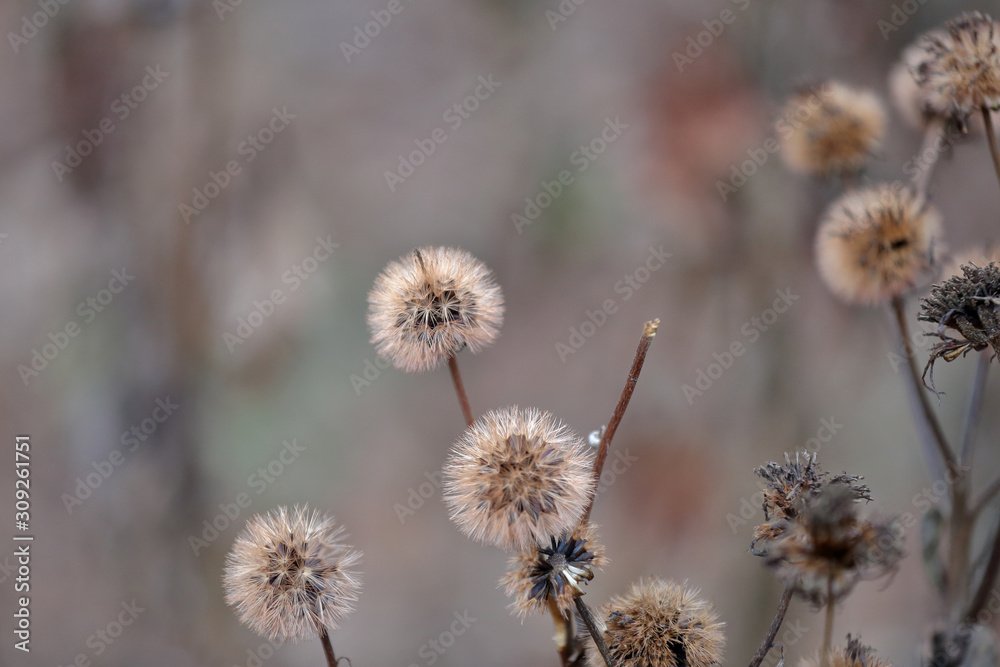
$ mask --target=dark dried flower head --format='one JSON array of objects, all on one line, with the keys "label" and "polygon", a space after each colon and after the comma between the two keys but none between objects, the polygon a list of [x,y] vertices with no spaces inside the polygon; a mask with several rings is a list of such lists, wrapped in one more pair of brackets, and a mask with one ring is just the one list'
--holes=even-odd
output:
[{"label": "dark dried flower head", "polygon": [[828,661],[824,663],[819,656],[811,659],[804,659],[799,663],[799,667],[822,667],[826,664],[830,667],[892,667],[891,663],[875,658],[875,652],[872,648],[861,644],[860,637],[852,638],[849,634],[847,648],[833,648],[828,653]]},{"label": "dark dried flower head", "polygon": [[817,236],[816,247],[818,267],[822,277],[832,292],[849,303],[871,305],[880,303],[912,290],[920,275],[933,264],[933,252],[939,244],[941,220],[937,211],[909,189],[886,185],[845,194],[828,208]]},{"label": "dark dried flower head", "polygon": [[852,173],[862,169],[870,156],[879,148],[885,129],[885,114],[882,103],[872,92],[854,90],[838,82],[826,82],[819,96],[808,90],[803,90],[790,97],[786,103],[779,127],[782,139],[782,154],[789,167],[800,172],[816,174]]},{"label": "dark dried flower head", "polygon": [[571,610],[574,598],[585,594],[580,585],[593,579],[595,569],[601,569],[607,562],[602,545],[596,541],[596,527],[591,522],[557,538],[552,537],[548,546],[534,546],[510,560],[510,570],[500,582],[505,588],[507,595],[515,599],[510,608],[522,617],[531,612],[543,612],[548,610],[551,600],[565,614]]},{"label": "dark dried flower head", "polygon": [[360,575],[352,570],[362,555],[343,543],[344,529],[334,524],[334,519],[304,507],[291,509],[281,507],[265,515],[255,515],[247,523],[228,556],[223,579],[227,603],[234,606],[241,621],[262,636],[283,641],[315,638],[322,629],[335,630],[343,619],[351,612],[360,592]]},{"label": "dark dried flower head", "polygon": [[377,278],[368,296],[369,308],[367,321],[372,334],[371,339],[380,356],[405,372],[418,372],[432,369],[467,346],[475,354],[492,343],[498,337],[504,310],[502,293],[491,272],[482,262],[463,250],[444,247],[423,247],[389,264]]},{"label": "dark dried flower head", "polygon": [[757,549],[757,544],[775,539],[782,535],[806,505],[818,496],[823,488],[836,484],[843,485],[850,490],[856,500],[871,500],[869,486],[860,483],[861,476],[842,474],[831,477],[821,470],[815,453],[802,452],[795,455],[794,463],[785,453],[785,466],[769,461],[765,466],[757,468],[755,472],[766,484],[763,494],[763,508],[766,523],[757,526],[750,551],[759,557],[767,554]]},{"label": "dark dried flower head", "polygon": [[796,593],[818,605],[826,602],[831,594],[836,601],[846,597],[861,578],[877,578],[893,571],[902,557],[902,531],[895,521],[861,520],[857,513],[857,495],[849,486],[837,484],[824,488],[818,497],[808,504],[795,522],[789,525],[782,537],[768,544],[766,561],[786,584],[794,587]]},{"label": "dark dried flower head", "polygon": [[[992,262],[982,267],[972,264],[962,266],[962,275],[955,275],[932,287],[929,296],[922,299],[918,319],[938,324],[938,335],[942,340],[933,349],[924,372],[925,377],[931,370],[937,358],[943,357],[948,362],[972,350],[981,351],[991,346],[995,354],[1000,352],[1000,264]],[[960,339],[953,338],[946,333],[947,328],[960,334]]]},{"label": "dark dried flower head", "polygon": [[[723,626],[712,606],[697,596],[697,592],[674,582],[654,578],[646,582],[641,581],[633,585],[627,595],[615,598],[602,608],[600,617],[605,626],[604,637],[611,656],[619,667],[707,667],[722,663],[725,640]],[[591,639],[587,651],[590,667],[601,667],[605,664]]]},{"label": "dark dried flower head", "polygon": [[914,46],[919,50],[910,55],[912,72],[920,91],[919,97],[924,113],[944,117],[963,127],[970,115],[984,108],[996,109],[1000,104],[1000,39],[995,22],[988,16],[974,12],[964,14],[946,24],[944,30],[934,30],[918,38]]},{"label": "dark dried flower head", "polygon": [[547,545],[552,537],[571,530],[578,524],[594,490],[593,453],[576,434],[550,413],[531,408],[522,410],[515,406],[490,412],[469,426],[453,448],[444,469],[443,499],[450,509],[451,518],[465,535],[507,551],[524,551],[536,544]]}]

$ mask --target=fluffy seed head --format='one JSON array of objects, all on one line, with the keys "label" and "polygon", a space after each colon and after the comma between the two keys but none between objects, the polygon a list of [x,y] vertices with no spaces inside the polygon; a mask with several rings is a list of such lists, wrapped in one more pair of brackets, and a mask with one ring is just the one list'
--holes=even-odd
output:
[{"label": "fluffy seed head", "polygon": [[[875,658],[875,652],[872,648],[861,644],[860,637],[852,638],[849,634],[847,647],[831,649],[828,653],[828,667],[892,667],[891,663]],[[806,658],[800,661],[799,667],[821,667],[825,664],[818,655],[814,658]]]},{"label": "fluffy seed head", "polygon": [[573,599],[585,594],[580,585],[593,579],[595,569],[601,569],[607,562],[602,545],[596,541],[596,527],[591,522],[557,538],[551,536],[549,546],[536,545],[509,560],[510,570],[499,583],[505,586],[507,595],[513,599],[511,610],[524,618],[529,612],[546,612],[551,599],[563,613],[568,613],[573,606]]},{"label": "fluffy seed head", "polygon": [[336,526],[332,518],[303,506],[289,510],[283,507],[264,515],[255,515],[247,523],[228,556],[223,579],[227,603],[234,606],[241,621],[262,636],[283,641],[315,638],[322,629],[335,630],[343,619],[351,612],[360,592],[360,575],[351,569],[362,556],[342,541],[346,536],[342,527]]},{"label": "fluffy seed head", "polygon": [[868,159],[880,146],[885,126],[885,114],[883,106],[877,96],[870,92],[854,90],[838,82],[827,82],[819,95],[807,90],[800,91],[787,101],[778,126],[778,131],[782,138],[782,155],[790,168],[805,173],[820,174],[853,173],[863,168]]},{"label": "fluffy seed head", "polygon": [[504,313],[503,295],[490,270],[472,255],[460,249],[443,247],[423,247],[389,264],[377,278],[368,296],[369,307],[367,319],[372,341],[380,356],[405,372],[419,372],[432,369],[467,346],[473,353],[477,353],[492,343],[498,336]]},{"label": "fluffy seed head", "polygon": [[[899,59],[889,72],[888,86],[893,102],[906,124],[915,129],[922,130],[931,122],[942,117],[933,108],[928,98],[927,89],[917,81],[917,74],[922,62],[928,58],[928,52],[922,43],[927,42],[935,43],[948,38],[948,33],[940,28],[927,33],[916,42],[907,46],[902,52]],[[950,120],[946,116],[943,120]]]},{"label": "fluffy seed head", "polygon": [[[723,626],[711,605],[697,596],[697,592],[674,582],[654,578],[646,582],[641,581],[633,585],[627,595],[612,599],[601,611],[601,619],[605,624],[604,637],[611,655],[618,667],[708,667],[722,662],[725,641]],[[589,640],[587,654],[590,667],[601,667],[604,663],[592,640]]]},{"label": "fluffy seed head", "polygon": [[995,109],[1000,105],[1000,37],[995,22],[988,16],[975,12],[964,14],[947,23],[944,30],[934,30],[918,38],[913,51],[907,55],[914,80],[919,89],[917,100],[924,115],[940,116],[953,121],[963,128],[970,114],[977,113],[984,107]]},{"label": "fluffy seed head", "polygon": [[478,541],[487,543],[506,551],[524,551],[536,544],[547,545],[551,538],[572,530],[578,523],[594,490],[593,453],[576,434],[551,414],[531,408],[522,410],[515,406],[489,412],[470,426],[453,447],[444,469],[443,499],[449,508],[451,517],[463,533]]},{"label": "fluffy seed head", "polygon": [[849,303],[871,305],[881,303],[912,289],[922,273],[933,264],[933,254],[940,244],[941,218],[937,211],[923,199],[907,188],[889,185],[882,185],[848,193],[832,203],[826,212],[817,235],[816,249],[819,272],[833,293]]}]

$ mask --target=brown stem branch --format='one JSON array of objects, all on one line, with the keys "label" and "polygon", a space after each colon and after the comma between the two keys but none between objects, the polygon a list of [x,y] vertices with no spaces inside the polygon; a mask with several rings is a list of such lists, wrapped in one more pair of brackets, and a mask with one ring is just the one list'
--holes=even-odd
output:
[{"label": "brown stem branch", "polygon": [[775,638],[782,624],[790,603],[793,593],[793,588],[789,586],[785,590],[782,596],[768,632],[751,661],[749,667],[759,667],[773,646]]},{"label": "brown stem branch", "polygon": [[926,197],[933,172],[939,158],[941,151],[934,147],[939,138],[945,131],[945,127],[942,122],[935,120],[928,124],[922,141],[920,156],[932,155],[930,159],[919,172],[915,181],[916,190],[919,195]]},{"label": "brown stem branch", "polygon": [[[645,323],[642,337],[638,345],[626,382],[612,416],[601,438],[595,460],[594,471],[595,484],[599,482],[609,451],[612,440],[628,406],[646,357],[647,352],[658,329],[660,322],[658,318]],[[592,496],[580,524],[585,524],[589,519],[596,496]]]},{"label": "brown stem branch", "polygon": [[337,667],[338,662],[334,652],[330,638],[326,628],[323,628],[320,633],[320,637],[323,647],[328,667]]},{"label": "brown stem branch", "polygon": [[575,597],[575,604],[580,616],[592,637],[607,667],[615,667],[615,663],[604,639],[603,634],[597,626],[589,609],[581,597]]},{"label": "brown stem branch", "polygon": [[823,643],[820,653],[820,662],[823,667],[829,667],[830,663],[830,652],[832,641],[833,623],[834,619],[835,599],[833,595],[833,579],[832,576],[828,578],[826,615],[824,627]]},{"label": "brown stem branch", "polygon": [[991,592],[996,582],[998,571],[1000,571],[1000,526],[996,531],[988,562],[984,570],[982,579],[964,618],[965,622],[971,624],[976,623],[979,615],[989,602]]},{"label": "brown stem branch", "polygon": [[985,105],[982,110],[989,148],[995,171],[999,182],[1000,182],[1000,150],[998,147],[990,110]]},{"label": "brown stem branch", "polygon": [[554,599],[550,595],[548,600],[550,615],[552,616],[556,633],[554,638],[562,665],[567,667],[571,664],[572,640],[571,642],[572,630],[572,625],[570,621],[559,609]]},{"label": "brown stem branch", "polygon": [[981,410],[983,405],[991,356],[992,352],[988,349],[980,352],[966,415],[962,441],[960,450],[959,463],[966,467],[971,465],[974,444],[980,419]]},{"label": "brown stem branch", "polygon": [[448,360],[449,367],[457,396],[467,425],[472,426],[474,419],[455,356],[451,356]]}]

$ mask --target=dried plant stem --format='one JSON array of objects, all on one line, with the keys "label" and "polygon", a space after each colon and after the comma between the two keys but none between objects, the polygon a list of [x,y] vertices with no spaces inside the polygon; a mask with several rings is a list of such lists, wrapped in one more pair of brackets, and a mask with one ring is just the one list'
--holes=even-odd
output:
[{"label": "dried plant stem", "polygon": [[338,662],[334,652],[330,638],[326,628],[323,628],[320,633],[320,637],[323,647],[328,667],[337,667]]},{"label": "dried plant stem", "polygon": [[775,638],[782,624],[790,603],[793,593],[793,588],[789,586],[785,590],[782,596],[768,632],[764,639],[757,650],[750,663],[749,667],[759,667],[773,646]]},{"label": "dried plant stem", "polygon": [[966,415],[962,441],[960,450],[959,463],[965,466],[971,465],[973,450],[985,394],[989,368],[992,352],[988,349],[979,353],[977,366]]},{"label": "dried plant stem", "polygon": [[1000,150],[998,147],[990,110],[986,106],[982,106],[982,111],[990,152],[999,183],[1000,181]]},{"label": "dried plant stem", "polygon": [[556,634],[554,638],[560,657],[562,665],[566,666],[570,664],[572,644],[571,640],[572,626],[568,619],[560,611],[554,599],[550,596],[548,599],[549,610],[554,622]]},{"label": "dried plant stem", "polygon": [[576,607],[580,616],[592,637],[607,667],[615,667],[615,663],[610,653],[602,633],[598,627],[597,627],[591,612],[581,597],[576,597],[575,600]]},{"label": "dried plant stem", "polygon": [[451,356],[448,360],[449,367],[455,389],[466,423],[471,426],[474,421],[474,419],[455,356]]},{"label": "dried plant stem", "polygon": [[976,623],[980,612],[990,603],[989,599],[997,578],[998,571],[1000,571],[1000,528],[995,534],[988,561],[984,570],[982,579],[965,615],[963,621],[970,624]]},{"label": "dried plant stem", "polygon": [[833,594],[833,579],[829,576],[827,584],[827,600],[824,630],[823,641],[820,653],[820,658],[822,667],[830,667],[830,653],[832,641],[832,637],[835,605],[835,600]]},{"label": "dried plant stem", "polygon": [[[599,445],[594,467],[594,479],[599,482],[609,451],[612,440],[628,406],[651,343],[657,332],[660,322],[658,318],[645,323],[642,337],[638,345],[626,382],[612,416],[601,438]],[[595,498],[592,497],[581,520],[581,524],[585,524],[589,519]]]},{"label": "dried plant stem", "polygon": [[934,145],[938,140],[945,130],[943,123],[936,120],[929,123],[926,129],[921,147],[920,157],[925,156],[930,151],[931,157],[929,162],[919,173],[915,183],[918,194],[926,196],[928,191],[931,178],[939,157],[940,151],[934,149]]}]

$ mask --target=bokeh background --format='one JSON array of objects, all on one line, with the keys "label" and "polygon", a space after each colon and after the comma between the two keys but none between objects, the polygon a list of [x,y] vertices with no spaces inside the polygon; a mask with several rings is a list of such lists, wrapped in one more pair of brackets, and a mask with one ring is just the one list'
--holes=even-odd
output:
[{"label": "bokeh background", "polygon": [[[460,359],[474,412],[514,403],[550,409],[584,435],[609,419],[645,320],[659,316],[663,323],[614,447],[631,457],[607,483],[594,509],[612,564],[589,586],[587,599],[597,605],[651,574],[686,580],[714,602],[728,629],[727,663],[746,664],[770,621],[781,587],[747,550],[757,512],[755,466],[810,445],[828,470],[863,474],[873,490],[875,513],[918,513],[916,496],[930,487],[900,375],[893,366],[885,312],[844,307],[818,282],[811,249],[817,219],[837,187],[791,174],[774,154],[723,201],[718,187],[772,136],[781,100],[799,85],[833,77],[882,93],[893,59],[915,36],[966,8],[1000,12],[998,2],[799,0],[571,2],[511,0],[405,0],[367,43],[356,34],[388,8],[388,0],[265,2],[258,0],[69,0],[29,38],[17,40],[41,5],[25,1],[0,4],[5,43],[0,49],[0,296],[3,306],[0,401],[6,443],[27,432],[33,442],[33,651],[24,656],[4,630],[0,664],[69,665],[82,656],[99,665],[252,665],[263,640],[239,625],[223,601],[220,580],[224,557],[247,516],[284,504],[307,503],[334,514],[364,553],[365,590],[356,612],[334,636],[334,645],[356,665],[557,664],[549,618],[513,618],[496,583],[505,571],[505,555],[470,543],[452,527],[432,481],[463,424],[446,370],[412,376],[379,368],[365,325],[366,293],[381,266],[421,244],[460,245],[492,266],[507,298],[507,318],[495,347]],[[890,582],[862,583],[838,613],[836,634],[858,633],[897,665],[911,665],[936,608],[919,562],[919,535],[908,531],[908,558]],[[996,236],[1000,194],[981,135],[944,154],[930,188],[954,249]],[[921,139],[891,111],[887,140],[868,174],[875,180],[901,178]],[[971,359],[937,368],[943,421],[957,433],[974,364]],[[790,661],[815,651],[822,635],[820,616],[795,601],[784,640]],[[688,400],[683,390],[735,341],[747,348],[703,394]],[[439,127],[448,138],[403,181],[390,187],[385,176]],[[262,651],[267,665],[316,665],[322,658],[318,641]],[[997,470],[997,410],[986,409],[976,475],[979,481]],[[526,208],[565,169],[574,179],[530,224],[515,224]],[[103,125],[114,128],[68,172],[53,165]],[[182,211],[232,160],[238,169],[196,215]],[[558,351],[607,299],[615,307],[570,355]],[[144,611],[109,644],[94,638],[133,600]],[[474,93],[481,77],[500,84],[456,125],[452,107]],[[465,612],[477,620],[440,655],[428,646]],[[609,118],[627,126],[591,160],[577,152],[600,136]],[[779,289],[798,298],[764,330],[751,322],[771,308]],[[65,344],[36,375],[22,372],[53,338]],[[11,574],[1,572],[0,600],[8,628],[14,603]],[[4,490],[0,529],[13,533],[13,492]],[[13,446],[4,446],[2,489],[13,489]],[[672,254],[661,268],[642,273],[651,248]],[[235,521],[219,517],[242,493],[251,500]],[[275,465],[286,440],[304,449],[291,463]],[[284,298],[266,318],[252,315],[275,290]],[[119,293],[104,292],[116,271],[135,276]],[[734,18],[717,35],[703,34],[724,9]],[[151,421],[158,400],[178,405],[162,423]],[[309,262],[320,239],[337,246],[324,261]],[[143,422],[150,432],[132,448],[122,437]],[[260,324],[234,344],[241,317]],[[838,424],[832,438],[817,442],[824,419]],[[620,283],[629,275],[646,281],[629,295]],[[987,406],[995,406],[1000,384],[992,378]],[[296,266],[312,270],[307,280],[288,278]]]}]

